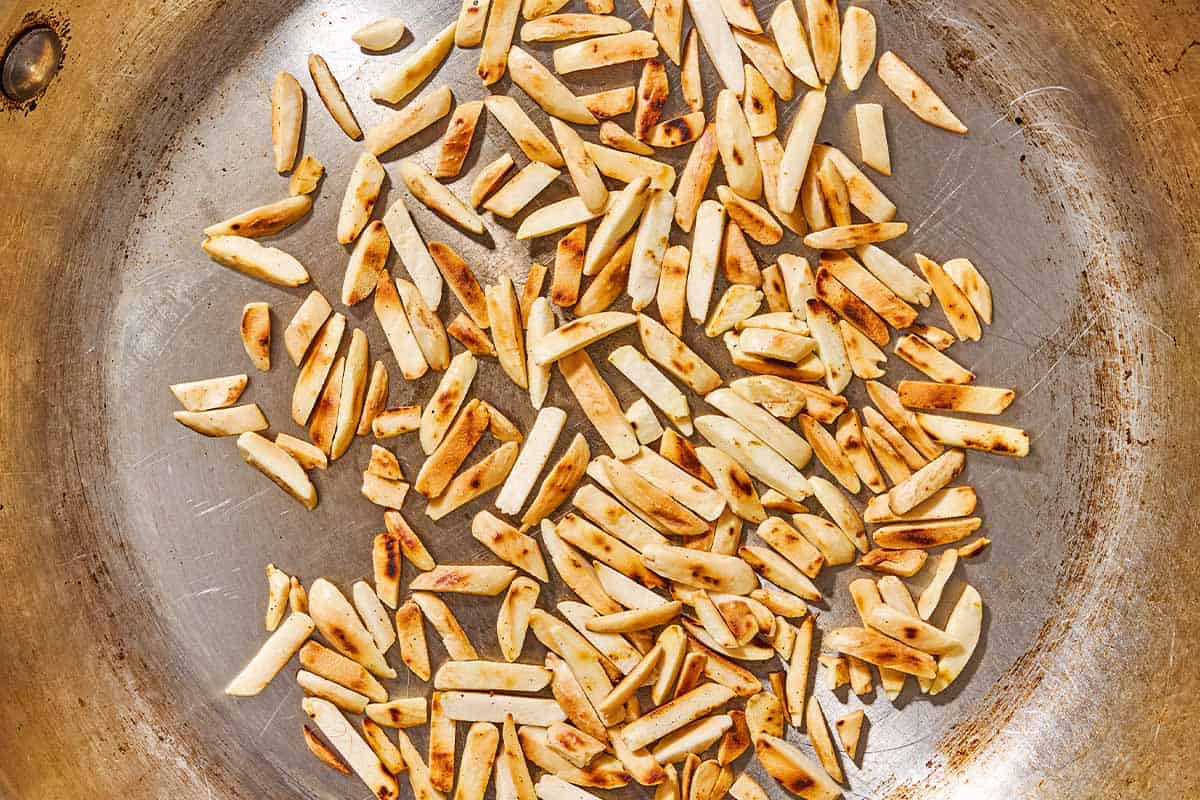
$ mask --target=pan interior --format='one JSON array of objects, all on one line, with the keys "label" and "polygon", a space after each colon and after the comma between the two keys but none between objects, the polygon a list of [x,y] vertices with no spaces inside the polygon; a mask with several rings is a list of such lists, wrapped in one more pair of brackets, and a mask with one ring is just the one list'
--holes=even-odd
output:
[{"label": "pan interior", "polygon": [[[455,17],[457,4],[428,0],[404,15],[412,28],[395,54],[369,56],[350,43],[349,32],[392,8],[385,4],[301,4],[266,31],[248,26],[244,46],[219,74],[196,75],[190,119],[171,134],[147,201],[126,232],[128,251],[108,332],[107,404],[130,412],[114,416],[108,430],[112,482],[119,491],[125,543],[148,595],[159,598],[154,626],[174,657],[163,679],[186,699],[204,752],[225,755],[255,792],[285,785],[303,797],[339,797],[347,785],[303,752],[299,692],[288,668],[259,698],[227,699],[220,690],[263,639],[264,566],[268,561],[308,582],[323,575],[344,587],[370,576],[369,541],[382,527],[381,512],[357,491],[371,442],[362,438],[328,471],[314,474],[321,504],[310,514],[242,462],[232,440],[207,440],[171,422],[170,383],[246,371],[252,379],[242,402],[258,402],[276,431],[304,436],[287,412],[296,372],[280,345],[283,328],[311,287],[336,300],[349,252],[333,236],[341,194],[360,147],[340,133],[310,86],[303,59],[311,51],[324,55],[365,128],[394,112],[369,100],[371,82]],[[863,767],[845,763],[854,791],[864,796],[906,796],[908,786],[962,798],[1005,777],[995,760],[983,778],[971,764],[1014,713],[1043,715],[1023,678],[1070,589],[1068,564],[1093,557],[1087,548],[1068,550],[1074,529],[1111,490],[1101,472],[1106,456],[1092,457],[1105,407],[1104,377],[1089,354],[1092,332],[1108,310],[1085,285],[1083,269],[1110,270],[1103,239],[1091,236],[1109,215],[1095,153],[1076,130],[1084,105],[1054,61],[1052,43],[1031,37],[1012,46],[993,30],[1002,7],[956,8],[954,19],[932,17],[908,4],[873,6],[880,34],[879,52],[894,48],[928,79],[972,130],[964,138],[927,127],[896,102],[873,73],[853,98],[836,81],[821,136],[859,160],[852,103],[881,102],[886,110],[895,177],[870,176],[896,203],[910,234],[886,248],[910,265],[917,251],[935,259],[970,258],[990,282],[997,311],[981,342],[956,345],[950,353],[987,385],[1016,388],[1017,400],[1001,421],[1031,431],[1034,451],[1022,461],[971,453],[962,480],[976,487],[990,549],[959,567],[934,622],[941,623],[966,579],[979,588],[987,608],[983,638],[970,667],[952,690],[930,701],[909,686],[895,707],[877,693],[865,699],[870,720]],[[297,255],[313,276],[314,285],[288,290],[253,281],[210,262],[198,248],[201,227],[285,194],[288,180],[271,169],[268,95],[272,75],[284,68],[301,78],[309,106],[301,151],[319,156],[327,168],[312,215],[269,243]],[[452,242],[485,284],[507,274],[521,286],[530,260],[551,262],[554,238],[517,244],[514,221],[486,220],[494,242],[471,241],[411,200],[409,206],[425,239]],[[468,534],[478,502],[434,524],[414,494],[405,513],[440,563],[495,562]],[[335,308],[368,333],[373,353],[390,368],[392,405],[423,402],[437,377],[404,383],[368,303]],[[237,327],[243,304],[270,302],[275,338],[270,372],[254,372],[242,350]],[[474,390],[527,430],[534,416],[527,398],[504,377],[494,360],[483,360]],[[495,119],[483,119],[462,177],[449,184],[462,197],[478,168],[506,150],[525,162]],[[396,170],[401,156],[431,164],[444,122],[382,158],[391,178],[377,210],[407,194]],[[474,72],[477,51],[455,51],[422,91],[449,82],[459,103],[485,96]],[[449,599],[480,651],[495,656],[495,599]],[[860,572],[840,567],[821,576],[830,601],[819,628],[856,623],[845,584]],[[549,402],[570,412],[558,453],[579,430],[597,453],[606,452],[556,375]],[[636,82],[637,66],[628,65],[567,81],[579,94]],[[687,340],[725,375],[733,374],[722,345],[690,325]],[[827,692],[818,680],[816,691],[830,719],[860,706],[859,698]],[[419,470],[422,458],[414,434],[392,442],[408,476]],[[546,116],[506,79],[493,90],[516,97],[545,131]],[[790,235],[780,248],[754,248],[764,267],[781,251],[805,252]],[[600,366],[625,404],[635,397],[631,387],[604,363]],[[407,673],[389,686],[393,696],[426,693]],[[922,377],[889,354],[887,381]],[[705,58],[706,108],[712,109],[718,86]],[[641,9],[623,0],[617,11],[644,27]],[[948,327],[936,307],[922,311],[922,321]],[[448,291],[441,310],[446,321],[460,309]],[[553,581],[540,606],[566,596]],[[545,197],[568,195],[565,174]],[[541,658],[532,636],[523,661]],[[680,167],[687,150],[660,156]],[[780,117],[782,139],[795,102]],[[434,661],[445,656],[430,632]],[[551,47],[528,47],[545,59]]]}]

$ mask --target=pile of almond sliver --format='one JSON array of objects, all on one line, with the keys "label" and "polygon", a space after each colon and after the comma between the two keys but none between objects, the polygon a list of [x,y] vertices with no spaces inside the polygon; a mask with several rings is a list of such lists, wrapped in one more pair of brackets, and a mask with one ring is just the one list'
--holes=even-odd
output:
[{"label": "pile of almond sliver", "polygon": [[[319,499],[308,473],[344,457],[358,437],[373,437],[361,494],[386,511],[371,551],[371,577],[343,590],[323,577],[309,585],[268,564],[267,640],[225,692],[253,697],[297,656],[307,747],[326,765],[364,781],[378,799],[399,798],[398,780],[408,780],[416,800],[482,800],[491,782],[500,800],[580,800],[633,783],[653,788],[655,800],[762,800],[769,795],[751,771],[804,798],[838,798],[848,783],[844,762],[862,763],[864,709],[825,709],[809,689],[815,680],[863,694],[941,693],[963,673],[980,637],[983,602],[971,584],[942,601],[959,561],[985,549],[974,488],[956,483],[969,450],[1023,457],[1030,447],[1026,432],[978,419],[1006,410],[1015,392],[983,385],[947,351],[992,323],[991,289],[970,260],[915,257],[916,273],[879,245],[907,234],[894,205],[844,150],[818,142],[830,83],[854,93],[874,72],[900,103],[927,123],[961,135],[968,130],[915,71],[892,51],[877,58],[874,16],[830,0],[780,1],[764,28],[753,6],[734,0],[688,0],[689,34],[681,0],[658,0],[630,13],[644,30],[613,14],[613,0],[586,0],[586,13],[560,13],[564,0],[464,0],[459,18],[424,42],[398,48],[407,28],[399,19],[373,21],[352,37],[365,52],[395,51],[370,96],[395,108],[364,131],[327,62],[309,55],[310,80],[335,124],[364,148],[348,178],[336,225],[337,242],[353,246],[338,300],[347,307],[370,299],[395,365],[371,359],[369,338],[316,289],[293,312],[283,342],[297,375],[290,416],[304,436],[259,434],[270,425],[257,404],[236,405],[249,380],[245,374],[174,384],[179,422],[207,436],[235,436],[244,459],[311,510]],[[291,174],[288,197],[205,228],[204,251],[218,263],[266,282],[295,287],[311,280],[300,260],[264,243],[310,213],[325,167],[297,151],[307,103],[299,80],[282,71],[270,93],[275,170]],[[451,241],[426,241],[409,210],[416,201],[468,235],[490,230],[484,216],[521,216],[517,239],[558,236],[553,265],[533,264],[519,290],[508,277],[484,287]],[[412,488],[431,524],[469,505],[471,537],[496,556],[492,564],[436,564],[406,503]],[[822,629],[815,653],[820,572],[845,565],[873,572],[848,584],[861,625]],[[409,193],[373,218],[387,171],[377,158],[448,118],[436,153],[407,152],[395,167]],[[892,175],[882,105],[854,105],[860,162],[877,173]],[[459,595],[501,597],[494,642],[471,642],[451,606]],[[256,369],[271,369],[271,307],[250,301],[242,313],[241,338]],[[577,73],[644,61],[639,84],[578,96],[570,85]],[[477,47],[481,99],[458,98],[436,75],[448,58],[472,58]],[[476,125],[486,111],[516,146],[488,164],[470,163]],[[440,372],[435,392],[421,405],[388,406],[396,369],[404,382]],[[387,440],[412,435],[425,459],[410,480]],[[517,390],[486,398],[476,393],[493,359]],[[729,363],[709,364],[687,342],[721,337]],[[929,380],[882,381],[891,352]],[[525,431],[500,409],[526,397],[537,415]],[[513,43],[521,15],[521,43],[556,43],[549,64]],[[581,434],[562,437],[569,415],[588,420],[602,453]],[[724,88],[707,102],[700,76],[706,58]],[[871,402],[856,410],[843,394],[857,376]],[[691,148],[679,176],[658,150]],[[761,268],[754,245],[792,250]],[[538,203],[554,183],[575,187],[567,200]],[[935,297],[947,330],[918,320]],[[420,753],[405,729],[428,724],[428,750]],[[578,408],[546,405],[557,380]],[[782,143],[776,127],[781,105],[797,101]],[[665,120],[675,81],[688,112]],[[535,121],[510,94],[521,91],[546,113]],[[446,183],[474,170],[466,199]],[[542,598],[553,571],[569,592]],[[433,686],[415,696],[400,669]],[[531,664],[529,633],[549,652]],[[431,657],[426,623],[445,654]],[[506,73],[516,89],[488,93]]]}]

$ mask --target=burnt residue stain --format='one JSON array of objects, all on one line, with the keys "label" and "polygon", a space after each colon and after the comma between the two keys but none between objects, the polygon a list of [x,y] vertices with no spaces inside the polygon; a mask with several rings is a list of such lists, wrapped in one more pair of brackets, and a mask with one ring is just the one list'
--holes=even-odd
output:
[{"label": "burnt residue stain", "polygon": [[[16,40],[31,29],[43,27],[49,28],[56,33],[60,41],[62,54],[59,71],[65,69],[68,62],[68,55],[72,32],[69,20],[63,13],[53,10],[40,10],[27,12],[17,27],[8,33],[3,42],[3,47],[0,53],[6,53]],[[0,112],[28,114],[35,110],[44,93],[24,101],[15,101],[0,91]]]}]

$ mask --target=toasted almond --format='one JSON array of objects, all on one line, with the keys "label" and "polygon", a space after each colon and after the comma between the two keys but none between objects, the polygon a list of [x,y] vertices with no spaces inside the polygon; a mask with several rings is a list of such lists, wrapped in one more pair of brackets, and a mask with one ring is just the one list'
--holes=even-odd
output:
[{"label": "toasted almond", "polygon": [[[610,534],[640,551],[650,544],[664,544],[668,541],[651,527],[606,494],[590,484],[582,487],[577,491],[572,500],[574,506],[586,517]],[[605,571],[601,569],[600,577],[603,584]],[[614,595],[614,599],[622,602],[624,598]]]},{"label": "toasted almond", "polygon": [[876,493],[886,491],[887,486],[865,444],[862,427],[856,411],[851,409],[837,419],[835,439],[863,483]]},{"label": "toasted almond", "polygon": [[654,154],[653,148],[639,140],[615,122],[607,121],[600,124],[599,137],[601,143],[610,147],[624,152],[648,156]]},{"label": "toasted almond", "polygon": [[650,545],[644,550],[642,555],[648,567],[664,577],[697,587],[736,594],[747,594],[759,585],[752,569],[738,558],[717,553],[693,550],[689,548],[664,545]]},{"label": "toasted almond", "polygon": [[931,695],[939,694],[957,678],[970,660],[977,644],[982,626],[983,604],[978,592],[972,586],[966,585],[946,623],[945,632],[961,644],[961,649],[956,653],[949,654],[939,659],[937,667],[937,674],[929,689]]},{"label": "toasted almond", "polygon": [[686,232],[691,232],[697,212],[700,207],[719,153],[717,143],[716,124],[709,124],[693,146],[680,179],[675,214],[676,223]]},{"label": "toasted almond", "polygon": [[252,239],[240,236],[224,235],[206,239],[202,244],[202,248],[212,259],[225,266],[253,277],[281,286],[299,286],[309,281],[309,275],[301,263],[289,254],[277,248],[265,247]]},{"label": "toasted almond", "polygon": [[259,694],[302,646],[314,630],[314,621],[304,612],[292,612],[263,644],[255,655],[225,688],[225,694],[235,696],[253,696]]},{"label": "toasted almond", "polygon": [[772,134],[755,138],[756,149],[763,174],[764,197],[771,212],[779,222],[793,232],[802,235],[807,232],[807,225],[800,208],[793,206],[792,210],[784,211],[780,191],[780,183],[781,167],[784,156],[784,150],[778,139]]},{"label": "toasted almond", "polygon": [[890,550],[876,549],[867,552],[857,561],[860,567],[889,575],[895,575],[910,577],[920,571],[927,558],[927,553],[923,550]]},{"label": "toasted almond", "polygon": [[636,453],[639,446],[635,434],[627,421],[615,396],[585,351],[579,351],[559,360],[557,364],[568,385],[585,414],[595,427],[617,458],[627,458]]},{"label": "toasted almond", "polygon": [[687,304],[689,314],[695,322],[702,323],[707,317],[718,264],[725,220],[725,207],[712,199],[701,202],[697,215],[687,279]]},{"label": "toasted almond", "polygon": [[720,0],[687,0],[693,22],[708,55],[725,87],[740,95],[744,87],[741,57],[729,25],[724,14]]},{"label": "toasted almond", "polygon": [[565,13],[541,17],[522,24],[520,35],[522,42],[556,42],[629,32],[632,28],[628,21],[619,17],[594,14]]},{"label": "toasted almond", "polygon": [[752,64],[745,64],[745,88],[742,100],[743,109],[751,134],[756,138],[771,135],[777,127],[777,119],[774,93],[764,77]]},{"label": "toasted almond", "polygon": [[862,103],[854,105],[855,117],[858,133],[861,157],[863,163],[885,176],[891,176],[891,163],[882,105],[874,103]]},{"label": "toasted almond", "polygon": [[543,191],[550,186],[560,174],[560,171],[540,162],[534,161],[528,164],[502,187],[484,202],[483,207],[500,217],[510,218],[516,215]]},{"label": "toasted almond", "polygon": [[566,164],[551,141],[537,127],[514,99],[506,95],[489,95],[484,102],[486,106],[506,130],[527,157],[532,161],[539,161],[556,168],[561,168]]},{"label": "toasted almond", "polygon": [[437,313],[426,304],[420,292],[412,282],[401,278],[395,278],[395,284],[415,339],[428,365],[435,370],[445,370],[450,363],[449,344],[445,330]]},{"label": "toasted almond", "polygon": [[766,209],[738,195],[727,187],[720,186],[717,193],[731,221],[735,223],[751,238],[760,244],[769,245],[777,244],[782,238],[782,228]]},{"label": "toasted almond", "polygon": [[427,497],[434,498],[441,494],[487,428],[489,414],[487,408],[477,399],[472,399],[463,409],[446,434],[423,464],[414,483],[416,490]]},{"label": "toasted almond", "polygon": [[666,251],[661,268],[656,298],[659,314],[666,328],[676,336],[682,335],[686,296],[687,278],[690,254],[685,246],[677,245],[671,247]]},{"label": "toasted almond", "polygon": [[651,32],[638,30],[619,34],[598,37],[587,41],[560,47],[554,50],[553,59],[555,70],[560,74],[593,69],[655,57],[658,53],[658,44]]},{"label": "toasted almond", "polygon": [[864,518],[867,522],[874,523],[928,519],[946,519],[971,515],[975,508],[977,500],[975,490],[969,486],[960,486],[940,490],[904,514],[895,514],[889,505],[887,495],[870,499],[864,513]]},{"label": "toasted almond", "polygon": [[634,124],[634,134],[638,140],[645,140],[654,126],[658,123],[669,96],[670,90],[665,69],[662,63],[656,59],[650,59],[644,64],[637,88]]},{"label": "toasted almond", "polygon": [[606,789],[618,788],[627,785],[631,777],[619,761],[610,756],[603,755],[594,760],[586,769],[577,768],[552,750],[547,746],[545,730],[533,726],[520,728],[519,734],[521,745],[528,759],[539,767],[568,783],[578,786]]},{"label": "toasted almond", "polygon": [[794,95],[794,85],[793,78],[779,49],[774,41],[766,35],[754,35],[759,32],[745,32],[735,29],[734,37],[738,45],[775,94],[783,101],[790,101]]},{"label": "toasted almond", "polygon": [[310,75],[321,99],[334,120],[347,136],[354,140],[362,138],[362,131],[335,77],[323,58],[317,54],[309,54],[307,63]]},{"label": "toasted almond", "polygon": [[992,297],[990,287],[970,260],[963,258],[957,258],[947,262],[943,266],[944,271],[949,275],[955,284],[968,299],[971,305],[983,321],[990,325],[992,321]]},{"label": "toasted almond", "polygon": [[681,64],[681,54],[680,50],[682,31],[683,9],[684,5],[682,0],[657,0],[653,3],[652,16],[653,32],[663,52],[671,61],[677,65]]},{"label": "toasted almond", "polygon": [[492,329],[493,339],[501,366],[512,381],[524,390],[528,388],[524,339],[519,317],[519,309],[511,278],[502,275],[498,283],[488,288],[485,292],[489,323]]},{"label": "toasted almond", "polygon": [[946,317],[960,341],[967,339],[977,341],[982,334],[978,319],[967,297],[941,265],[917,253],[916,258],[919,267],[931,286]]},{"label": "toasted almond", "polygon": [[650,198],[649,178],[643,176],[636,179],[619,195],[615,196],[599,226],[588,244],[584,260],[583,275],[596,275],[616,253],[627,233],[633,228]]},{"label": "toasted almond", "polygon": [[790,0],[783,0],[775,8],[770,18],[769,25],[781,56],[787,68],[793,75],[811,88],[820,89],[822,84],[818,75],[809,50],[808,36],[804,29],[794,6]]},{"label": "toasted almond", "polygon": [[864,245],[855,249],[866,268],[874,274],[877,279],[906,301],[924,306],[929,306],[931,286],[919,278],[906,267],[887,253],[874,245]]},{"label": "toasted almond", "polygon": [[367,337],[361,330],[357,329],[353,332],[341,379],[335,429],[330,442],[330,459],[335,460],[343,455],[350,446],[356,433],[363,408],[367,385],[369,361]]},{"label": "toasted almond", "polygon": [[847,7],[842,23],[841,38],[841,57],[840,70],[842,79],[849,91],[853,92],[859,89],[875,57],[876,45],[876,26],[874,16],[866,9],[856,6]]},{"label": "toasted almond", "polygon": [[[351,769],[368,787],[373,796],[380,798],[399,798],[399,791],[394,778],[384,770],[382,763],[369,746],[333,704],[320,698],[308,697],[301,702],[303,710],[336,749],[338,754],[348,763],[350,770],[343,764],[340,770],[349,774]],[[336,769],[335,760],[328,748],[322,746],[305,725],[305,738],[311,751],[323,761]]]},{"label": "toasted almond", "polygon": [[541,527],[542,540],[557,571],[565,584],[577,595],[600,613],[605,614],[621,611],[621,606],[609,597],[597,579],[595,571],[579,554],[574,548],[568,545],[558,536],[555,525],[548,520],[542,520]]},{"label": "toasted almond", "polygon": [[625,726],[621,734],[627,746],[637,749],[645,746],[724,705],[733,697],[733,691],[719,684],[707,683],[678,698],[672,700]]},{"label": "toasted almond", "polygon": [[735,92],[726,88],[718,95],[715,116],[717,146],[730,188],[739,195],[749,200],[756,200],[762,195],[762,174],[751,133]]},{"label": "toasted almond", "polygon": [[[824,91],[810,90],[802,98],[789,130],[779,171],[778,186],[778,204],[785,213],[790,213],[796,208],[802,185],[809,166],[818,130],[824,115],[826,100]],[[813,220],[808,219],[810,226],[816,229]]]},{"label": "toasted almond", "polygon": [[422,167],[411,159],[406,159],[400,163],[401,176],[409,190],[418,201],[464,230],[472,233],[481,234],[485,231],[482,220],[475,211],[468,207],[447,188],[438,182]]},{"label": "toasted almond", "polygon": [[632,85],[603,91],[588,95],[584,95],[579,98],[598,119],[608,119],[629,112],[634,106],[636,90]]},{"label": "toasted almond", "polygon": [[925,460],[935,458],[944,449],[928,436],[919,423],[917,415],[904,408],[896,392],[889,387],[877,381],[868,381],[867,388],[870,398],[887,419],[920,453],[924,460],[917,462],[910,462],[910,466],[915,469],[924,465]]},{"label": "toasted almond", "polygon": [[916,417],[922,429],[941,445],[981,450],[997,454],[1022,457],[1029,454],[1029,434],[1024,430],[985,422],[926,414],[917,414]]},{"label": "toasted almond", "polygon": [[509,52],[509,72],[513,82],[523,90],[549,115],[573,123],[587,125],[596,125],[598,121],[582,102],[549,70],[538,61],[518,47],[513,46]]},{"label": "toasted almond", "polygon": [[287,72],[278,72],[273,82],[271,93],[271,129],[275,171],[281,174],[291,171],[297,154],[304,115],[304,92],[296,78]]},{"label": "toasted almond", "polygon": [[[907,328],[916,321],[918,312],[897,296],[884,284],[846,253],[822,253],[821,267],[825,269],[859,297],[875,312],[893,326],[899,328]],[[858,327],[866,329],[862,324]]]},{"label": "toasted almond", "polygon": [[930,124],[955,133],[966,134],[968,129],[948,107],[927,83],[905,62],[893,52],[887,50],[878,60],[877,71],[880,78],[892,93],[907,107],[920,118]]},{"label": "toasted almond", "polygon": [[653,302],[658,285],[661,267],[668,244],[675,202],[674,196],[669,191],[656,189],[652,192],[643,212],[641,221],[633,246],[627,286],[633,311],[639,311]]},{"label": "toasted almond", "polygon": [[700,461],[712,475],[717,487],[733,512],[743,519],[752,522],[762,522],[766,515],[756,490],[749,476],[740,464],[727,454],[716,448],[705,447],[697,450]]},{"label": "toasted almond", "polygon": [[421,406],[402,406],[386,409],[378,413],[372,424],[372,432],[375,437],[380,439],[389,438],[413,431],[418,429],[421,415]]},{"label": "toasted almond", "polygon": [[312,198],[305,194],[299,194],[254,208],[230,218],[206,227],[203,232],[206,237],[229,236],[237,236],[249,238],[272,236],[284,230],[306,215],[312,208]]},{"label": "toasted almond", "polygon": [[381,122],[367,129],[364,140],[364,145],[367,150],[377,156],[382,154],[413,137],[450,113],[453,97],[450,86],[442,86],[409,103],[401,110],[391,114]]},{"label": "toasted almond", "polygon": [[639,335],[646,355],[653,361],[681,380],[694,391],[700,394],[705,394],[717,388],[721,382],[720,376],[682,341],[660,324],[644,314],[640,314],[638,318]]},{"label": "toasted almond", "polygon": [[498,188],[507,172],[512,168],[514,162],[508,153],[504,153],[480,170],[473,181],[470,192],[470,204],[472,208],[478,208],[490,194]]}]

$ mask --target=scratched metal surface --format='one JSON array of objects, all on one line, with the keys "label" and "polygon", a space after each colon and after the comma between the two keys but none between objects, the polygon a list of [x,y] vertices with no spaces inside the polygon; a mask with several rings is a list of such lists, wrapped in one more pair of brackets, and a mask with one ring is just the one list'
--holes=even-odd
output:
[{"label": "scratched metal surface", "polygon": [[[173,424],[167,382],[249,370],[235,330],[243,302],[269,301],[277,336],[305,293],[256,283],[211,264],[197,248],[201,226],[280,194],[286,183],[270,169],[266,98],[272,73],[289,68],[308,86],[302,58],[312,48],[325,55],[365,125],[387,113],[366,98],[370,80],[399,55],[367,58],[348,42],[348,32],[391,4],[131,2],[118,4],[63,3],[51,23],[70,27],[66,69],[37,108],[0,114],[0,166],[10,185],[0,200],[7,305],[0,319],[0,423],[7,459],[0,473],[0,578],[12,594],[0,619],[0,661],[7,675],[0,713],[0,795],[34,799],[79,791],[124,798],[294,796],[313,798],[361,796],[365,789],[316,765],[299,741],[299,694],[287,671],[257,699],[232,701],[220,689],[261,640],[262,565],[270,560],[309,581],[322,574],[346,587],[369,572],[367,544],[381,516],[356,491],[369,443],[361,441],[331,471],[316,475],[321,505],[309,514],[241,463],[232,442],[199,437]],[[972,129],[965,140],[924,127],[889,97],[872,74],[858,98],[886,103],[896,177],[878,181],[913,227],[893,252],[970,257],[992,281],[998,320],[981,341],[951,351],[986,383],[1018,388],[1008,419],[1034,432],[1033,456],[1020,462],[972,454],[965,478],[979,488],[990,549],[958,571],[980,587],[988,607],[983,643],[957,688],[932,703],[908,690],[896,707],[872,696],[863,769],[847,763],[851,797],[1184,797],[1200,791],[1193,751],[1200,569],[1187,539],[1198,520],[1189,498],[1196,470],[1195,266],[1198,256],[1195,167],[1200,149],[1189,89],[1200,78],[1199,21],[1188,4],[1113,2],[1086,21],[1070,5],[1005,3],[866,3],[879,19],[881,49],[894,47],[926,75]],[[326,296],[336,296],[347,254],[332,235],[337,205],[356,151],[310,92],[304,146],[329,168],[313,214],[279,241],[303,260]],[[551,243],[515,244],[508,226],[489,219],[495,247],[462,246],[483,279],[507,272],[522,281],[529,258],[548,262]],[[408,514],[440,562],[486,557],[465,531],[473,507],[430,525],[413,499]],[[276,429],[296,433],[286,410],[295,373],[277,341],[271,373],[253,373],[245,399],[260,403]],[[484,363],[476,390],[526,427],[533,413],[493,363]],[[494,601],[452,601],[480,650],[495,654]],[[835,87],[822,138],[857,154],[845,91]],[[476,54],[457,52],[432,82],[451,81],[459,102],[484,94],[471,75]],[[403,14],[419,39],[446,24],[457,4],[430,0]],[[822,628],[852,620],[844,568],[821,576],[831,600]],[[468,172],[511,144],[491,120],[468,160]],[[394,366],[367,303],[346,312],[371,337],[373,355]],[[581,92],[635,81],[632,67],[572,82]],[[392,403],[420,402],[436,379],[405,385],[393,371]],[[391,172],[399,154],[430,158],[440,127],[385,158]],[[422,210],[415,215],[426,238],[464,239]],[[860,700],[816,689],[829,715],[840,716]],[[397,447],[408,473],[420,466],[414,441]],[[692,334],[691,342],[724,368],[724,353]],[[19,27],[20,10],[0,12],[1,32]],[[567,424],[600,446],[576,411]],[[550,401],[572,405],[558,378]],[[890,381],[910,374],[892,358]],[[422,691],[400,680],[392,694]],[[617,8],[641,23],[632,1]]]}]

